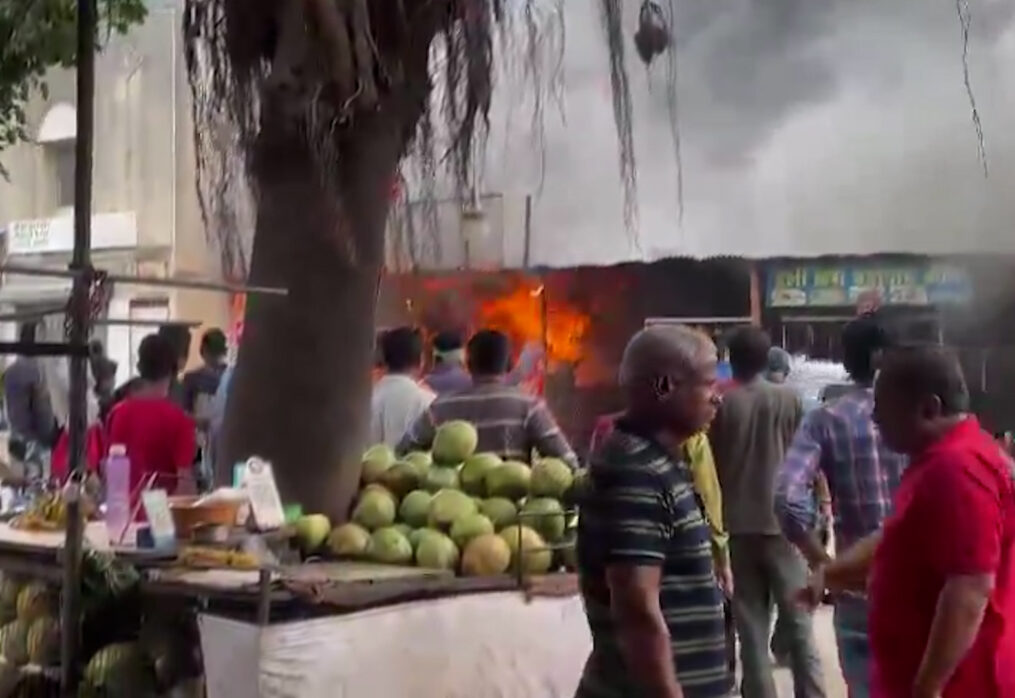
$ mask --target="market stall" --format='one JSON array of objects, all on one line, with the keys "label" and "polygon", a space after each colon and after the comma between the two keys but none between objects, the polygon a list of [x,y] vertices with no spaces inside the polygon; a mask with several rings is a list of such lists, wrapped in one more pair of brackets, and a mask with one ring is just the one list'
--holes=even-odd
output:
[{"label": "market stall", "polygon": [[[535,457],[530,465],[476,452],[476,430],[464,421],[438,427],[432,451],[411,453],[400,459],[385,446],[375,446],[364,453],[362,486],[348,522],[333,526],[322,514],[303,514],[297,504],[281,502],[269,463],[253,458],[237,468],[237,485],[200,497],[167,497],[162,490],[146,490],[139,499],[144,523],[131,523],[125,536],[118,535],[87,500],[81,502],[84,557],[78,590],[84,610],[79,624],[67,626],[55,612],[66,588],[62,572],[67,509],[58,492],[42,493],[0,527],[0,679],[8,672],[12,681],[6,689],[0,680],[0,695],[55,695],[60,666],[59,641],[68,626],[80,631],[79,672],[86,695],[175,696],[206,695],[210,698],[334,695],[339,686],[345,695],[486,696],[568,696],[575,688],[591,644],[573,573],[577,513],[573,506],[583,478],[560,460]],[[397,656],[397,671],[385,670]]]}]

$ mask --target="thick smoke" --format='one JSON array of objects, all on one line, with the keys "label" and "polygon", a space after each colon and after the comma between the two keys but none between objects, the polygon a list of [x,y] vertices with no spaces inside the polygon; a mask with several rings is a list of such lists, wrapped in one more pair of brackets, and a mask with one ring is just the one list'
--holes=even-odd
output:
[{"label": "thick smoke", "polygon": [[[501,81],[495,105],[504,139],[491,138],[486,188],[519,194],[533,190],[545,161],[544,184],[533,211],[532,262],[550,264],[605,263],[642,256],[739,254],[752,257],[883,252],[949,253],[1015,251],[1015,236],[1009,233],[1015,210],[1015,137],[1010,126],[1015,116],[1015,4],[1002,0],[970,0],[969,72],[985,134],[991,176],[985,180],[963,78],[961,27],[954,2],[857,3],[846,0],[712,0],[676,3],[685,207],[683,223],[678,222],[674,165],[667,116],[664,64],[647,73],[636,60],[630,62],[639,184],[639,245],[624,235],[623,206],[605,46],[594,3],[566,2],[567,44],[564,65],[566,121],[547,109],[543,154],[525,154],[524,144],[531,141],[528,120],[505,117],[507,103],[524,110],[524,87]],[[628,41],[634,32],[637,3],[628,3]]]}]

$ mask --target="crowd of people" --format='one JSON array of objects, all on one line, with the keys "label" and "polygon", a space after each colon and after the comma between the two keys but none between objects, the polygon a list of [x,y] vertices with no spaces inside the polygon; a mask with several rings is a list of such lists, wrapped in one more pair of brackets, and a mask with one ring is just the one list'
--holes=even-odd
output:
[{"label": "crowd of people", "polygon": [[[1015,555],[1015,466],[1003,444],[979,427],[958,360],[946,347],[902,345],[874,312],[862,315],[844,327],[842,346],[849,383],[828,391],[822,403],[808,406],[786,381],[793,364],[759,327],[738,328],[727,341],[732,379],[719,381],[717,348],[707,336],[683,326],[657,326],[640,331],[627,345],[618,374],[626,409],[599,420],[590,446],[577,540],[580,590],[594,644],[576,693],[579,698],[720,698],[739,690],[743,698],[776,698],[775,663],[789,667],[797,698],[825,697],[827,676],[814,640],[813,609],[831,601],[840,667],[851,698],[1015,698]],[[410,327],[383,332],[379,344],[383,373],[373,386],[370,439],[403,453],[430,448],[441,423],[466,419],[477,428],[478,450],[525,462],[537,454],[579,466],[578,457],[543,400],[519,386],[536,353],[513,367],[511,340],[501,332],[485,328],[467,338],[449,331],[434,337],[428,362],[423,335]],[[202,335],[200,368],[182,374],[190,343],[189,330],[170,325],[140,342],[136,378],[113,390],[116,368],[95,345],[91,362],[96,410],[88,441],[88,466],[97,468],[110,443],[124,444],[132,463],[132,489],[154,484],[175,492],[191,471],[207,482],[230,379],[225,335],[214,328]],[[27,462],[52,448],[52,475],[66,473],[67,431],[53,413],[37,358],[15,360],[3,377],[12,456]],[[24,328],[21,339],[32,341],[34,329]]]},{"label": "crowd of people", "polygon": [[[714,698],[739,692],[745,698],[776,698],[775,663],[789,667],[797,698],[823,698],[828,690],[813,627],[813,611],[820,603],[832,603],[840,669],[851,698],[1015,698],[1015,674],[1006,663],[1015,657],[1015,468],[1006,448],[982,429],[970,410],[968,391],[956,356],[942,346],[903,346],[874,311],[850,321],[842,333],[843,364],[850,382],[828,386],[818,404],[807,404],[787,381],[794,363],[759,327],[739,328],[726,342],[732,379],[719,381],[717,348],[707,336],[683,326],[651,327],[634,336],[624,354],[618,377],[627,409],[598,420],[589,450],[587,485],[579,498],[578,579],[594,644],[577,692],[578,698]],[[497,331],[481,330],[465,344],[459,335],[440,334],[433,343],[433,369],[424,373],[424,338],[413,328],[396,328],[380,338],[384,375],[375,385],[372,406],[373,438],[404,452],[428,448],[440,423],[464,418],[478,426],[479,449],[522,460],[536,453],[578,463],[574,452],[541,399],[519,389],[511,371],[509,339]]]},{"label": "crowd of people", "polygon": [[[733,695],[728,599],[740,645],[741,693],[745,698],[774,698],[772,608],[777,610],[782,645],[798,698],[826,695],[825,673],[815,645],[811,611],[831,594],[840,664],[851,698],[1001,698],[1015,696],[1015,602],[1012,577],[1015,534],[1015,469],[1008,453],[971,415],[968,390],[955,355],[941,346],[901,346],[873,313],[850,322],[842,336],[849,385],[836,387],[835,397],[806,412],[798,395],[779,381],[778,357],[761,329],[741,328],[728,341],[733,383],[719,386],[716,348],[707,337],[686,327],[652,327],[637,334],[626,348],[619,374],[628,407],[596,442],[589,464],[590,485],[581,500],[578,542],[580,584],[594,644],[578,689],[579,698],[664,697],[708,698]],[[822,540],[820,520],[824,509],[834,518],[835,552]],[[714,460],[718,490],[701,487],[700,463]],[[693,457],[688,444],[698,443],[705,433],[713,458]],[[728,536],[729,567],[717,552],[722,535]]]},{"label": "crowd of people", "polygon": [[577,457],[543,400],[518,387],[525,370],[519,366],[512,367],[512,348],[509,338],[501,332],[488,329],[478,331],[465,343],[460,334],[448,332],[437,335],[433,343],[434,359],[432,369],[424,374],[424,341],[418,328],[400,327],[383,332],[379,342],[383,374],[375,383],[371,405],[371,443],[386,443],[400,453],[430,449],[438,426],[449,421],[464,420],[473,424],[478,432],[478,451],[495,453],[506,459],[529,461],[535,452],[547,457],[557,457],[577,467]]},{"label": "crowd of people", "polygon": [[[107,357],[100,342],[92,342],[89,363],[90,390],[86,444],[86,464],[90,470],[97,471],[111,444],[124,445],[131,460],[131,487],[135,493],[148,484],[176,491],[182,488],[201,489],[211,484],[212,407],[226,368],[228,345],[224,332],[213,328],[203,333],[200,344],[201,366],[184,373],[192,339],[188,327],[169,324],[143,339],[138,346],[137,375],[116,388],[116,363]],[[69,445],[65,414],[62,419],[54,411],[55,393],[41,359],[21,355],[7,369],[3,376],[4,400],[9,425],[8,452],[27,480],[63,479],[67,475]],[[21,342],[33,343],[39,327],[30,323],[21,329]]]}]

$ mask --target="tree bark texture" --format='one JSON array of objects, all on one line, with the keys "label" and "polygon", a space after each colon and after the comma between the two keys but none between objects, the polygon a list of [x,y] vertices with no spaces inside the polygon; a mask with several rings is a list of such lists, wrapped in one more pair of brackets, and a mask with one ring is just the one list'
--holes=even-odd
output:
[{"label": "tree bark texture", "polygon": [[359,481],[361,455],[368,431],[376,297],[383,260],[384,231],[389,205],[390,182],[399,159],[404,137],[396,121],[376,113],[359,120],[343,137],[341,162],[335,163],[341,199],[322,177],[320,164],[304,132],[287,129],[283,119],[266,118],[256,145],[254,165],[258,210],[250,277],[251,284],[287,287],[288,297],[248,297],[244,333],[225,418],[222,478],[233,464],[256,454],[273,463],[283,502],[301,503],[306,513],[325,513],[337,522],[346,518]]}]

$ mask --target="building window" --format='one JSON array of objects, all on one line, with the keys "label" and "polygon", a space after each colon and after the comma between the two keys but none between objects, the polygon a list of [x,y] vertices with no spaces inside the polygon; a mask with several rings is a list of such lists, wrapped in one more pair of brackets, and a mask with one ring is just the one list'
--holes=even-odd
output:
[{"label": "building window", "polygon": [[58,209],[73,208],[74,204],[75,166],[75,144],[73,140],[50,144],[51,156],[53,164],[55,202]]},{"label": "building window", "polygon": [[76,108],[69,103],[57,103],[50,108],[41,121],[35,140],[42,146],[47,177],[48,203],[57,210],[71,208],[74,204],[74,176],[76,125]]}]

